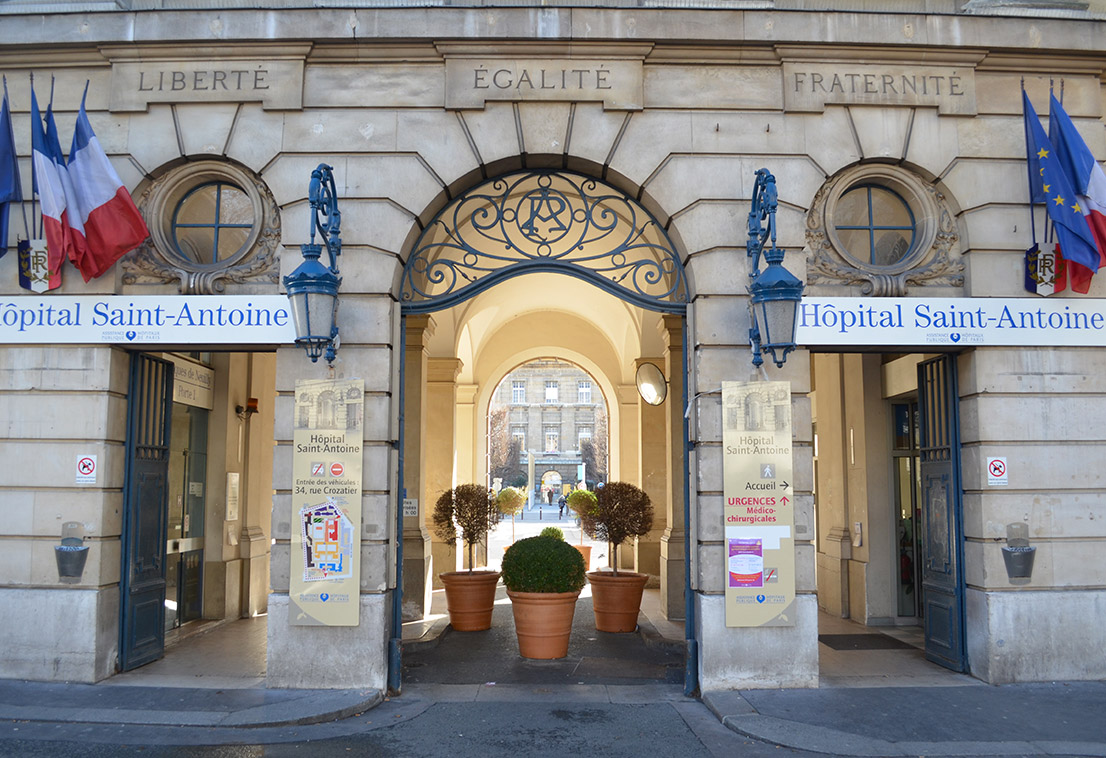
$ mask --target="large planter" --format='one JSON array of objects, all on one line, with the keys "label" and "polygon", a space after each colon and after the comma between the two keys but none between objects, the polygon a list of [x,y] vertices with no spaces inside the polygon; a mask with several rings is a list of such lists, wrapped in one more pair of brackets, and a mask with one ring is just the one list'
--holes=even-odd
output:
[{"label": "large planter", "polygon": [[443,572],[439,576],[444,585],[451,626],[457,631],[481,631],[489,629],[492,623],[492,613],[495,600],[496,586],[500,576],[498,571],[469,571]]},{"label": "large planter", "polygon": [[514,592],[508,589],[507,594],[511,599],[520,656],[533,659],[554,659],[567,657],[575,607],[580,591],[559,593]]},{"label": "large planter", "polygon": [[593,607],[597,631],[607,632],[631,632],[636,629],[643,591],[649,575],[635,572],[620,572],[616,575],[612,572],[597,572],[588,572],[587,576],[592,586]]},{"label": "large planter", "polygon": [[573,546],[583,557],[586,570],[590,569],[590,563],[592,547],[591,545],[584,545],[574,544]]}]

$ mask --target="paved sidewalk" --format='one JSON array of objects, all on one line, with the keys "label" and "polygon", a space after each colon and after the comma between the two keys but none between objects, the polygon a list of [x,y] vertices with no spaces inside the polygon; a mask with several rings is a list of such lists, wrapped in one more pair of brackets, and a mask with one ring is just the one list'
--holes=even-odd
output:
[{"label": "paved sidewalk", "polygon": [[321,723],[343,718],[366,711],[383,701],[382,692],[355,690],[208,689],[201,688],[38,682],[0,679],[0,719],[16,721],[104,724],[221,727],[266,727]]},{"label": "paved sidewalk", "polygon": [[1106,682],[1062,682],[995,686],[827,688],[808,690],[757,690],[707,693],[702,700],[728,728],[755,739],[800,750],[849,756],[950,755],[1059,755],[1106,756]]}]

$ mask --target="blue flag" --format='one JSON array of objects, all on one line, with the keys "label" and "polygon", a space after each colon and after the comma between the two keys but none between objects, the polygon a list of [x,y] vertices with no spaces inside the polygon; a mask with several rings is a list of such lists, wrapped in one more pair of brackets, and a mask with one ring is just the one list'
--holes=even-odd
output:
[{"label": "blue flag", "polygon": [[7,252],[10,204],[23,201],[14,137],[14,133],[5,78],[3,99],[0,105],[0,258]]},{"label": "blue flag", "polygon": [[1033,202],[1044,202],[1049,216],[1053,223],[1062,252],[1066,259],[1080,264],[1095,272],[1099,266],[1099,255],[1095,241],[1082,210],[1079,200],[1058,159],[1058,154],[1046,134],[1026,94],[1023,89],[1023,102],[1027,144],[1027,159],[1029,163],[1030,194]]}]

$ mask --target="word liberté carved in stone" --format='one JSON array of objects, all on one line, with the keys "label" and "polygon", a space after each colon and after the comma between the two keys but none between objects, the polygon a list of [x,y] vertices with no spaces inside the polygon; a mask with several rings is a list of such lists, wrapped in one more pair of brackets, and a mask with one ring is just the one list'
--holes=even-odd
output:
[{"label": "word libert\u00e9 carved in stone", "polygon": [[207,102],[259,102],[267,109],[297,109],[301,107],[303,87],[303,60],[273,60],[267,61],[237,59],[225,62],[157,61],[122,61],[112,65],[111,109],[118,111],[146,110],[150,103]]}]

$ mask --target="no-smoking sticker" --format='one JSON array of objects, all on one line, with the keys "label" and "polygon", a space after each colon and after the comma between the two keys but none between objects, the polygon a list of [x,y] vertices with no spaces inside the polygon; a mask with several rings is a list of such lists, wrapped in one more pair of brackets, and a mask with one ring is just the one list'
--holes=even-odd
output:
[{"label": "no-smoking sticker", "polygon": [[989,457],[987,460],[987,470],[988,486],[1008,486],[1008,475],[1007,462],[1005,457]]},{"label": "no-smoking sticker", "polygon": [[76,463],[76,476],[75,480],[77,484],[95,484],[97,480],[97,455],[78,455]]}]

